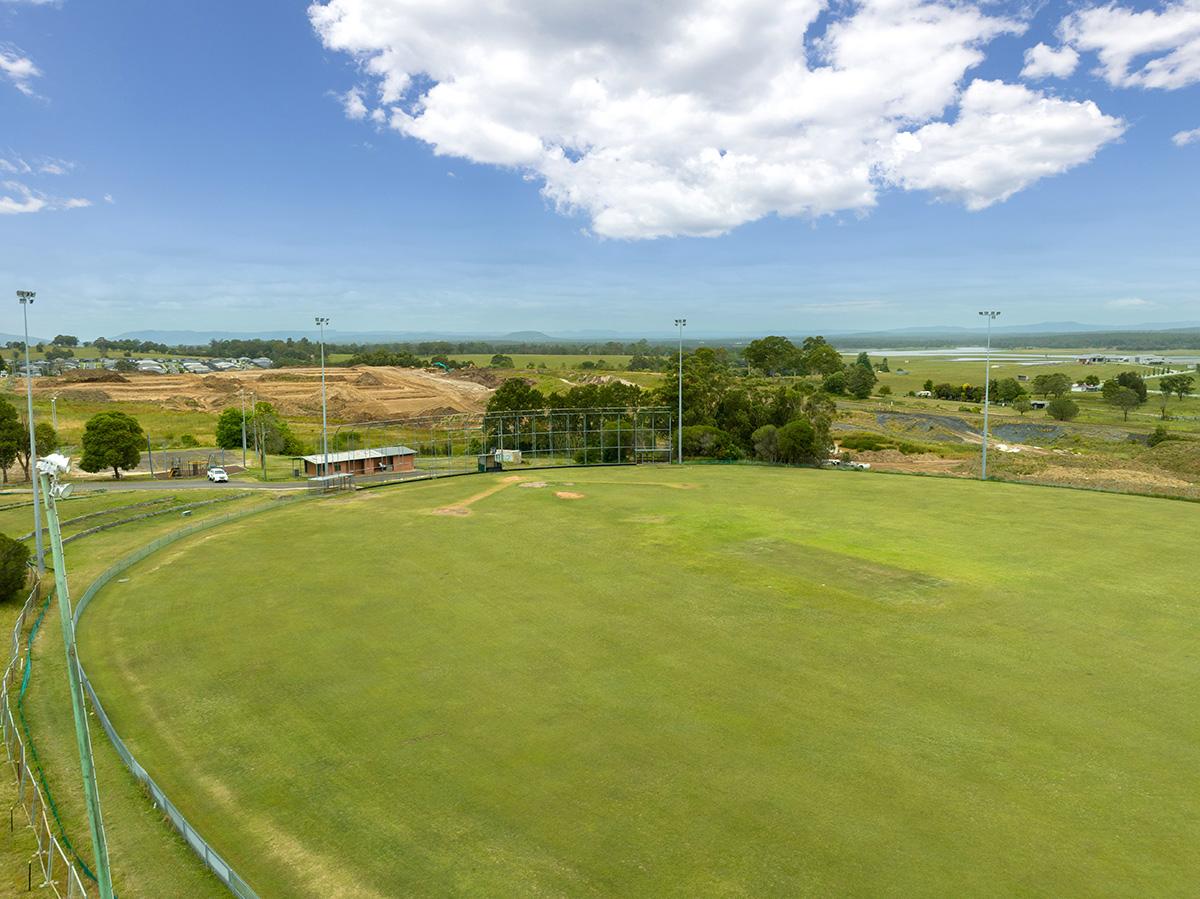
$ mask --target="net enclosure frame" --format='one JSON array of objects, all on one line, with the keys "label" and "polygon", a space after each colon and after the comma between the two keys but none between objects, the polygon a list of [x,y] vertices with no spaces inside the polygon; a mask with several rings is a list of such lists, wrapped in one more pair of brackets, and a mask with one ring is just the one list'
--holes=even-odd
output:
[{"label": "net enclosure frame", "polygon": [[[416,450],[415,470],[404,473],[414,477],[478,471],[481,457],[518,450],[522,466],[539,468],[556,466],[671,463],[675,412],[666,406],[606,406],[602,407],[533,409],[490,412],[461,412],[342,423],[332,432],[330,446],[340,451],[375,450],[391,447],[406,447]],[[383,473],[381,477],[396,477],[395,473]]]}]

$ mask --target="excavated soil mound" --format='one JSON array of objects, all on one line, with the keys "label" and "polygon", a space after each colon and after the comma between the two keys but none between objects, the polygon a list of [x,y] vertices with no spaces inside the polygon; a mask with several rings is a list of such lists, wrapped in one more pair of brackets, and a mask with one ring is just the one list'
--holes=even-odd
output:
[{"label": "excavated soil mound", "polygon": [[101,369],[79,369],[65,373],[56,380],[62,383],[128,383],[129,379],[118,372]]},{"label": "excavated soil mound", "polygon": [[[76,390],[91,390],[81,384],[103,383],[105,390],[76,397],[85,400],[156,404],[166,409],[217,412],[237,403],[236,391],[243,387],[276,407],[283,415],[319,416],[321,407],[320,368],[301,368],[282,371],[245,371],[213,373],[204,375],[132,373],[126,376],[113,372],[81,372],[101,377],[82,380]],[[481,384],[415,369],[384,367],[335,368],[326,372],[330,415],[344,421],[378,420],[426,415],[484,411],[492,390]],[[33,388],[37,394],[60,392],[62,383],[54,379],[37,379]]]}]

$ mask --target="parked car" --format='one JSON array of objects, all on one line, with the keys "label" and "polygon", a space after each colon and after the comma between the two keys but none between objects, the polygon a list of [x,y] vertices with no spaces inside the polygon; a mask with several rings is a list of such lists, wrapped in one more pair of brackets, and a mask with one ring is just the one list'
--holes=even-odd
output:
[{"label": "parked car", "polygon": [[227,473],[224,468],[218,467],[208,468],[207,476],[210,481],[216,483],[227,483],[229,480]]}]

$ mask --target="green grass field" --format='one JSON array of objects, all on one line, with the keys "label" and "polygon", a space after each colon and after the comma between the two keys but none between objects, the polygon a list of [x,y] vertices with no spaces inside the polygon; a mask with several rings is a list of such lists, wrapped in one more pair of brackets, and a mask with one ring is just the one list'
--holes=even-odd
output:
[{"label": "green grass field", "polygon": [[[701,466],[529,473],[550,483],[534,490],[487,475],[380,490],[288,509],[205,534],[148,559],[98,597],[79,630],[81,659],[128,745],[193,821],[263,896],[442,894],[527,895],[1185,895],[1200,881],[1200,812],[1194,800],[1200,761],[1193,548],[1198,507],[1185,503],[1004,484],[820,471]],[[172,886],[155,861],[120,858],[130,897]]]}]

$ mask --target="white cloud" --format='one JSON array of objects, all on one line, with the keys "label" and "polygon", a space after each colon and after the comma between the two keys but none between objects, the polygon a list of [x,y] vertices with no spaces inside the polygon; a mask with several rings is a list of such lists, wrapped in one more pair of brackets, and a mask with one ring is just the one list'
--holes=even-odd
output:
[{"label": "white cloud", "polygon": [[[823,0],[612,0],[605,4],[567,4],[557,0],[499,3],[489,0],[330,0],[310,6],[308,16],[326,47],[352,55],[375,89],[359,96],[366,117],[432,145],[435,153],[515,169],[540,183],[543,194],[560,211],[587,215],[596,234],[620,238],[718,234],[768,215],[814,216],[873,207],[881,188],[914,180],[886,176],[896,134],[953,116],[966,74],[984,60],[984,46],[998,35],[1023,33],[1024,24],[954,0],[867,0],[837,8],[820,38],[808,33],[829,10]],[[1027,151],[997,129],[974,128],[971,141],[959,128],[941,152],[962,148],[964,166],[984,156],[1002,163],[1002,183],[979,194],[993,199],[1090,157],[1096,148],[1098,110],[1090,104],[1061,104],[1021,89],[1024,102],[1005,112],[1006,122],[1034,147]],[[1062,134],[1078,125],[1087,133],[1083,138]],[[1114,137],[1120,129],[1111,125],[1098,130]]]},{"label": "white cloud", "polygon": [[107,193],[103,195],[103,201],[108,204],[115,204],[115,200],[111,194]]},{"label": "white cloud", "polygon": [[1105,305],[1109,308],[1116,309],[1139,309],[1152,308],[1160,305],[1151,301],[1139,298],[1123,298],[1108,301]]},{"label": "white cloud", "polygon": [[90,200],[82,198],[60,198],[47,195],[20,182],[3,180],[0,184],[0,215],[28,213],[86,207],[92,205]]},{"label": "white cloud", "polygon": [[352,88],[340,96],[346,116],[353,120],[359,120],[363,119],[367,116],[368,111],[363,98],[363,92],[358,88]]},{"label": "white cloud", "polygon": [[1034,80],[1049,78],[1066,78],[1073,73],[1078,63],[1079,55],[1071,46],[1065,46],[1056,50],[1043,43],[1040,43],[1026,50],[1024,56],[1025,65],[1020,74],[1022,78]]},{"label": "white cloud", "polygon": [[1194,143],[1200,143],[1200,128],[1196,128],[1190,130],[1180,131],[1173,135],[1172,142],[1176,147],[1182,147]]},{"label": "white cloud", "polygon": [[1099,72],[1113,87],[1131,87],[1176,89],[1200,82],[1200,0],[1180,0],[1162,6],[1161,12],[1150,9],[1138,10],[1112,4],[1084,9],[1065,18],[1060,25],[1060,32],[1067,43],[1079,50],[1097,52],[1100,64]]},{"label": "white cloud", "polygon": [[952,124],[937,122],[893,138],[893,159],[883,168],[890,179],[907,188],[930,190],[942,198],[962,201],[969,209],[978,210],[1005,199],[1042,177],[1059,174],[1092,158],[1100,147],[1119,136],[1125,128],[1122,120],[1104,115],[1092,101],[1075,102],[1046,97],[1023,86],[994,81],[974,80],[962,97],[958,119]]},{"label": "white cloud", "polygon": [[11,45],[0,45],[0,74],[9,80],[19,91],[27,96],[37,96],[31,84],[33,79],[41,76],[41,72],[31,59],[20,54],[20,51]]}]

